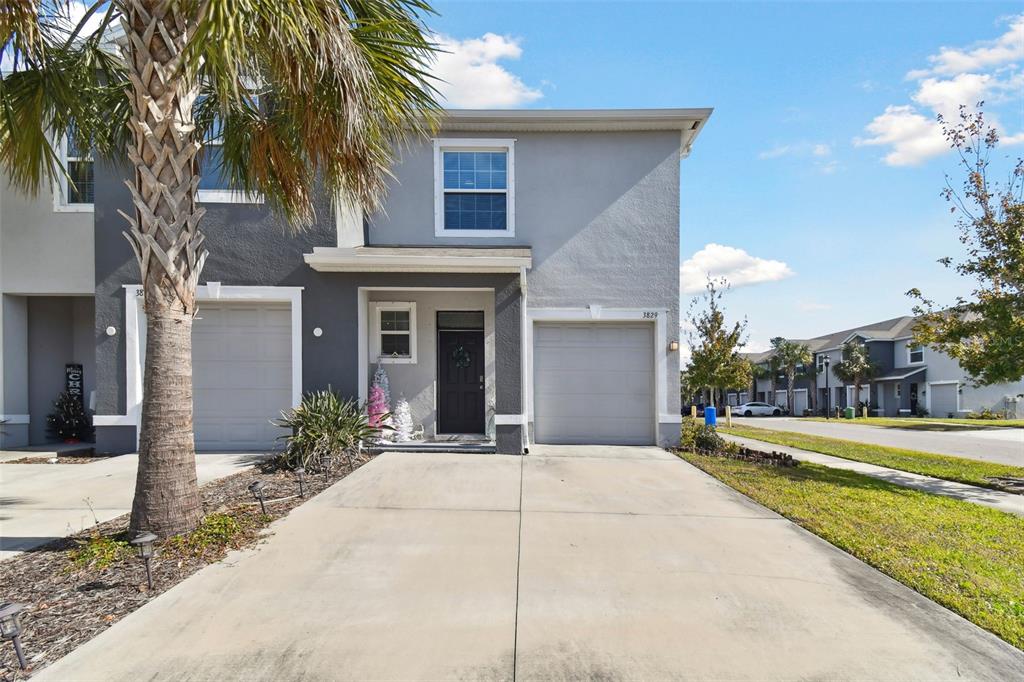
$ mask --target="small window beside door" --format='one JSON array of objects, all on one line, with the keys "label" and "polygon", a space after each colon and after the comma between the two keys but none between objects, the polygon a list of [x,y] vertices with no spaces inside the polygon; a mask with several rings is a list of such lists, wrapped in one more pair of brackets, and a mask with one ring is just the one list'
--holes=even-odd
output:
[{"label": "small window beside door", "polygon": [[416,304],[409,302],[383,302],[374,304],[376,309],[376,323],[375,332],[376,343],[375,354],[380,363],[411,364],[416,363]]},{"label": "small window beside door", "polygon": [[54,195],[54,211],[61,212],[93,211],[94,199],[94,159],[90,149],[80,149],[75,137],[75,131],[71,130],[61,141],[59,148],[62,163],[67,174],[58,180]]}]

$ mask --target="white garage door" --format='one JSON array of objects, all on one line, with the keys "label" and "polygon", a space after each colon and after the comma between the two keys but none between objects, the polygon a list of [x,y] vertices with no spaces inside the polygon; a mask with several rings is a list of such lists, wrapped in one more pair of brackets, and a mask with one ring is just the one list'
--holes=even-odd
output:
[{"label": "white garage door", "polygon": [[534,439],[537,443],[648,444],[655,442],[653,409],[654,377],[653,329],[650,324],[537,324],[534,330]]},{"label": "white garage door", "polygon": [[288,304],[202,303],[193,330],[194,429],[197,450],[214,451],[260,451],[278,447],[275,440],[283,431],[268,421],[280,416],[280,411],[291,407],[291,312]]},{"label": "white garage door", "polygon": [[931,392],[930,407],[930,412],[931,416],[944,418],[951,415],[955,417],[959,416],[957,409],[957,405],[958,385],[954,383],[949,384],[930,384],[928,388]]},{"label": "white garage door", "polygon": [[804,412],[808,409],[808,393],[807,389],[798,389],[794,391],[794,416],[803,416]]}]

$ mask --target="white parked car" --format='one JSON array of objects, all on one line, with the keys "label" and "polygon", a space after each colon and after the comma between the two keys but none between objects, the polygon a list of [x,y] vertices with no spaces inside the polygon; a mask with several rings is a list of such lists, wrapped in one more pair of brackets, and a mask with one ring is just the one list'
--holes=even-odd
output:
[{"label": "white parked car", "polygon": [[783,410],[779,407],[762,402],[748,402],[732,408],[732,414],[736,416],[780,416]]}]

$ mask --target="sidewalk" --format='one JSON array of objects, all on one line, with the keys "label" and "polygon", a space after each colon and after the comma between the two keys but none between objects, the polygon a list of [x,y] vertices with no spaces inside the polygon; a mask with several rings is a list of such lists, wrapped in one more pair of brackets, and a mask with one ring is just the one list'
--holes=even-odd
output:
[{"label": "sidewalk", "polygon": [[1019,516],[1024,516],[1024,496],[916,474],[782,445],[726,434],[720,434],[723,438],[754,449],[786,453],[801,461],[852,471],[876,478],[901,486],[986,506]]}]

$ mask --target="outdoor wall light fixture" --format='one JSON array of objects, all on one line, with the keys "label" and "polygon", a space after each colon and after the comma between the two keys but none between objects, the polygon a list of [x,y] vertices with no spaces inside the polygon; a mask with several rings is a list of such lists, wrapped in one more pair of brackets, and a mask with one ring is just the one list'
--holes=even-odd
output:
[{"label": "outdoor wall light fixture", "polygon": [[0,606],[0,636],[5,640],[11,640],[13,644],[20,667],[23,671],[28,667],[21,647],[20,638],[22,627],[20,620],[20,614],[27,606],[19,603],[5,603]]},{"label": "outdoor wall light fixture", "polygon": [[116,327],[112,326],[108,326],[105,330],[106,335],[111,337],[116,335],[117,331]]},{"label": "outdoor wall light fixture", "polygon": [[254,499],[258,501],[260,505],[262,514],[266,516],[266,512],[263,493],[265,485],[263,481],[256,480],[247,487]]},{"label": "outdoor wall light fixture", "polygon": [[312,332],[314,336],[318,338],[322,336],[323,332],[322,328],[318,327],[315,327]]},{"label": "outdoor wall light fixture", "polygon": [[299,488],[299,494],[300,498],[304,498],[304,481],[305,471],[304,467],[297,467],[294,471],[297,477],[298,484]]},{"label": "outdoor wall light fixture", "polygon": [[150,562],[155,553],[154,543],[157,539],[156,535],[150,532],[144,532],[138,535],[129,543],[137,548],[138,555],[143,561],[145,566],[148,589],[153,590],[153,583]]},{"label": "outdoor wall light fixture", "polygon": [[676,352],[678,351],[680,346],[678,341],[671,341],[669,344],[669,351],[672,352]]}]

